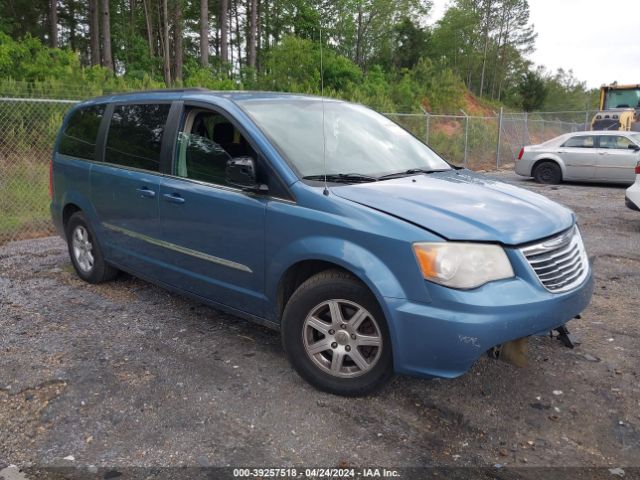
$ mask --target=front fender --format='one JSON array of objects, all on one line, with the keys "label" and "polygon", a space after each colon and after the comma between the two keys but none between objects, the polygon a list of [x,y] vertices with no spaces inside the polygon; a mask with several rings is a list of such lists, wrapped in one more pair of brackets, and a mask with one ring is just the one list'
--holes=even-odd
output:
[{"label": "front fender", "polygon": [[[279,283],[286,271],[297,263],[312,260],[332,263],[350,272],[363,282],[375,295],[384,310],[383,297],[397,298],[401,299],[407,296],[396,276],[386,265],[383,261],[371,252],[354,243],[341,239],[324,236],[313,236],[299,239],[287,245],[279,251],[271,258],[266,272],[267,284],[267,293],[272,305],[277,305],[277,296]],[[278,313],[274,311],[274,319]]]}]

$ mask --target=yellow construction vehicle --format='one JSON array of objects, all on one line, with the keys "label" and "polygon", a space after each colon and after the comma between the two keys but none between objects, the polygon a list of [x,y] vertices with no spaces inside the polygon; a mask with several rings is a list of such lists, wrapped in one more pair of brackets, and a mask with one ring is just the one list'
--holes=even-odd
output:
[{"label": "yellow construction vehicle", "polygon": [[603,85],[600,89],[599,110],[593,118],[591,124],[591,130],[609,130],[640,131],[640,84],[626,85],[619,85],[615,82],[610,85]]}]

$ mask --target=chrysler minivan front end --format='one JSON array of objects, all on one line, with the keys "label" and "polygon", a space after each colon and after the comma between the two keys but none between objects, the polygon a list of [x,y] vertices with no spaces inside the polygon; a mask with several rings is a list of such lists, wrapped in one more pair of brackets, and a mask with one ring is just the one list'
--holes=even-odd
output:
[{"label": "chrysler minivan front end", "polygon": [[[582,312],[589,302],[593,287],[589,264],[577,225],[549,239],[517,247],[478,243],[442,242],[440,249],[453,251],[464,250],[464,265],[445,257],[440,260],[425,260],[422,266],[432,302],[427,304],[399,299],[386,299],[391,315],[396,342],[404,347],[398,348],[395,358],[397,372],[431,376],[452,377],[465,373],[479,357],[491,348],[507,342],[539,333],[546,333],[561,326]],[[485,282],[479,286],[464,288],[474,275],[466,276],[471,263],[472,269],[486,273],[475,283]],[[433,281],[433,274],[452,279],[445,284],[440,278]],[[459,273],[451,274],[457,268]]]},{"label": "chrysler minivan front end", "polygon": [[[385,312],[392,346],[394,370],[399,373],[423,376],[455,377],[467,371],[477,359],[491,348],[510,341],[553,330],[564,325],[584,310],[590,301],[593,287],[590,265],[579,229],[571,211],[541,196],[466,170],[453,170],[415,175],[385,181],[330,187],[334,200],[347,201],[354,208],[369,210],[372,218],[354,221],[358,215],[349,210],[342,214],[353,222],[352,227],[336,235],[366,247],[372,258],[380,259],[386,268],[373,268],[374,260],[367,258],[359,261],[367,265],[361,269],[352,266],[359,260],[346,255],[345,266],[369,284]],[[383,281],[389,282],[391,277],[397,281],[398,289],[379,288]],[[379,222],[370,230],[364,225]]]}]

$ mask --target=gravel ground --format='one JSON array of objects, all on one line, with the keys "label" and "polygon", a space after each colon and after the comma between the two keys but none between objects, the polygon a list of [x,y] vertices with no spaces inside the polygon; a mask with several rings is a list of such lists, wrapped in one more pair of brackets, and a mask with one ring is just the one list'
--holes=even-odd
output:
[{"label": "gravel ground", "polygon": [[530,343],[530,366],[522,369],[483,357],[466,375],[454,380],[428,380],[397,376],[379,395],[361,399],[346,399],[318,392],[301,380],[287,363],[277,333],[198,304],[137,279],[124,275],[112,283],[95,286],[81,282],[72,271],[63,241],[54,237],[0,245],[0,470],[8,464],[44,466],[94,465],[99,467],[200,465],[265,466],[307,465],[326,466],[484,466],[491,465],[640,467],[640,298],[640,214],[625,208],[623,187],[574,184],[544,187],[504,171],[494,175],[559,201],[576,211],[595,271],[596,290],[590,307],[569,327],[583,342],[576,350],[565,348],[556,340],[537,336]]}]

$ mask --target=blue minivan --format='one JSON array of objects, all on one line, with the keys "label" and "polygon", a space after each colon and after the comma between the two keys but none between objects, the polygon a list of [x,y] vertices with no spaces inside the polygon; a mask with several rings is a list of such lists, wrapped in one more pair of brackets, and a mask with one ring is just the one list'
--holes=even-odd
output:
[{"label": "blue minivan", "polygon": [[483,353],[499,345],[562,326],[586,308],[593,290],[591,270],[573,212],[535,193],[450,165],[430,148],[388,118],[360,105],[313,96],[256,92],[214,92],[197,88],[116,95],[85,101],[67,114],[55,145],[52,163],[52,219],[59,233],[66,239],[72,263],[81,279],[94,284],[112,279],[121,270],[281,332],[285,352],[299,375],[318,388],[341,395],[364,395],[381,386],[394,373],[451,378],[465,373]]}]

